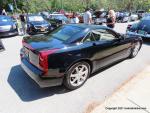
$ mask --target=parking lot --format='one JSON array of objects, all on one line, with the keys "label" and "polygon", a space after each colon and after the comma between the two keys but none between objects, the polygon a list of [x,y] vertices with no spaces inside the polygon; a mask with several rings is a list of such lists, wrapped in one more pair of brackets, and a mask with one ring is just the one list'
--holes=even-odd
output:
[{"label": "parking lot", "polygon": [[[20,65],[20,58],[19,53],[21,46],[22,41],[22,36],[18,36],[10,38],[2,39],[2,42],[6,50],[0,52],[0,81],[1,79],[0,86],[0,92],[1,90],[0,97],[1,102],[0,105],[0,113],[32,113],[30,112],[37,113],[83,113],[89,104],[95,101],[102,102],[107,97],[111,95],[115,90],[132,77],[137,75],[141,70],[147,66],[150,62],[149,55],[150,57],[150,42],[144,42],[141,50],[136,58],[131,59],[127,59],[98,72],[92,75],[85,84],[80,88],[76,90],[72,91],[68,91],[62,86],[41,89],[30,79],[22,69]],[[117,23],[115,29],[115,30],[124,34],[128,23]]]}]

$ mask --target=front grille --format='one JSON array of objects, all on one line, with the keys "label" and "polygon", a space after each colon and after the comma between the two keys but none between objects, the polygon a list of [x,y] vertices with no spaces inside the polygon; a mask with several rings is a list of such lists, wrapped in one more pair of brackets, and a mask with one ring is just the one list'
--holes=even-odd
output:
[{"label": "front grille", "polygon": [[40,29],[44,27],[41,26],[34,26],[36,29]]}]

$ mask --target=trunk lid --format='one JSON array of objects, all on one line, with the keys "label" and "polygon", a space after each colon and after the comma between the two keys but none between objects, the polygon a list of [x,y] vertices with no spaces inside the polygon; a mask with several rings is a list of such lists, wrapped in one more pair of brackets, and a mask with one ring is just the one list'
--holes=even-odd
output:
[{"label": "trunk lid", "polygon": [[57,49],[55,48],[59,49],[64,47],[65,45],[62,41],[55,38],[51,36],[41,35],[37,35],[33,36],[27,36],[23,38],[24,46],[30,49],[31,48],[34,50],[39,51],[44,50]]}]

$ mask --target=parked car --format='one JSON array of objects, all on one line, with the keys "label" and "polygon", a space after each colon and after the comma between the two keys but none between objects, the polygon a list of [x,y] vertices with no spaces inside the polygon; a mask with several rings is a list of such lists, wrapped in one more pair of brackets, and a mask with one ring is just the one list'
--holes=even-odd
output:
[{"label": "parked car", "polygon": [[94,24],[101,25],[104,23],[106,23],[107,13],[106,11],[95,11],[93,14],[93,16]]},{"label": "parked car", "polygon": [[14,22],[12,18],[8,16],[0,15],[0,38],[8,37],[13,36],[14,36],[18,35],[18,31],[16,22]]},{"label": "parked car", "polygon": [[131,24],[128,25],[127,30],[127,34],[131,34],[140,36],[144,39],[145,39],[149,38],[150,40],[150,16],[145,16],[147,17],[143,17],[143,19],[137,23]]},{"label": "parked car", "polygon": [[130,13],[128,12],[117,12],[116,15],[116,21],[119,22],[123,22],[121,23],[125,22],[128,22],[130,19]]},{"label": "parked car", "polygon": [[48,19],[49,17],[49,12],[43,11],[44,12],[40,12],[41,16],[45,19]]},{"label": "parked car", "polygon": [[37,14],[34,15],[30,14],[32,15],[27,15],[27,33],[32,35],[37,34],[43,34],[51,32],[52,28],[50,23],[45,20],[41,15],[35,15]]},{"label": "parked car", "polygon": [[145,11],[143,10],[139,10],[137,11],[138,17],[139,19],[143,18],[145,14]]},{"label": "parked car", "polygon": [[59,85],[64,84],[67,88],[72,90],[78,88],[84,84],[89,76],[94,72],[109,65],[118,61],[125,58],[129,57],[131,58],[136,56],[141,47],[142,43],[142,39],[136,36],[130,36],[122,35],[105,26],[95,25],[73,24],[69,24],[60,27],[48,35],[44,36],[23,37],[23,47],[20,54],[21,58],[21,65],[24,71],[41,87],[47,87]]},{"label": "parked car", "polygon": [[130,20],[130,21],[134,21],[138,20],[138,15],[135,13],[131,13]]},{"label": "parked car", "polygon": [[49,21],[54,28],[56,28],[62,25],[69,23],[69,19],[63,14],[50,14],[49,17]]}]

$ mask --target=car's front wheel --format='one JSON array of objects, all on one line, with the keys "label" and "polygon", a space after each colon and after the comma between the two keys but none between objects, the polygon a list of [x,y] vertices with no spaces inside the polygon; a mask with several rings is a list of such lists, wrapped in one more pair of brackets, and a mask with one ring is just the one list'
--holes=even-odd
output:
[{"label": "car's front wheel", "polygon": [[79,62],[70,67],[70,69],[68,70],[64,79],[64,84],[66,87],[67,88],[71,90],[77,89],[78,88],[82,86],[86,81],[90,74],[90,65],[86,62]]},{"label": "car's front wheel", "polygon": [[139,51],[141,46],[141,42],[139,41],[137,41],[134,45],[134,46],[131,50],[131,52],[130,57],[133,58],[137,55]]}]

